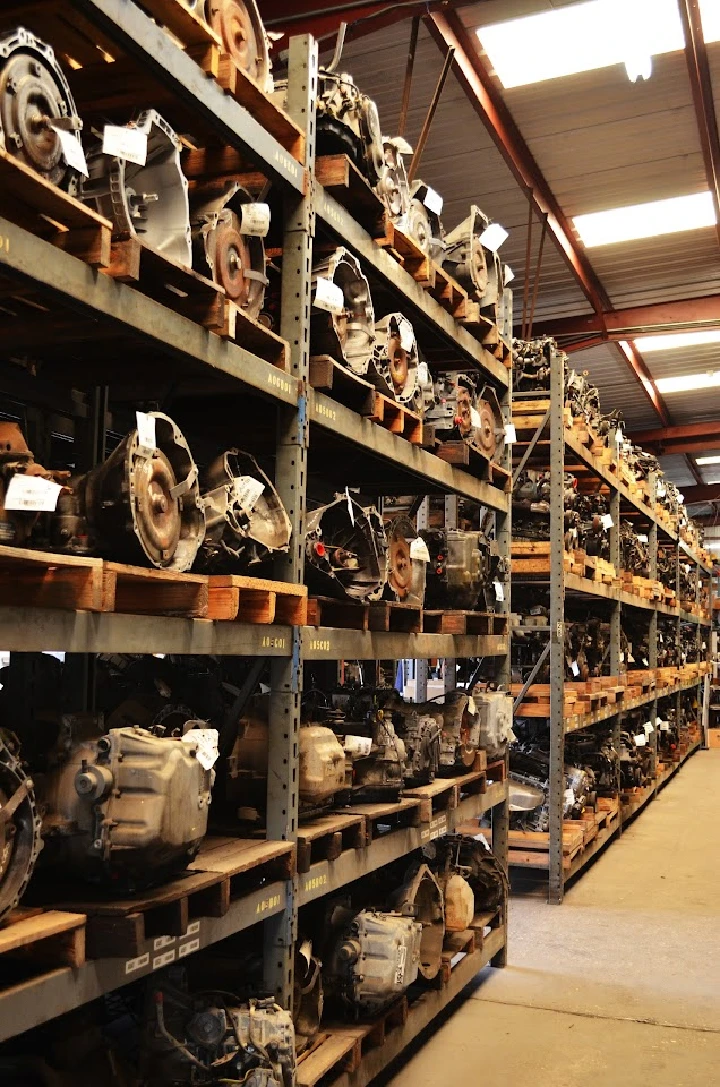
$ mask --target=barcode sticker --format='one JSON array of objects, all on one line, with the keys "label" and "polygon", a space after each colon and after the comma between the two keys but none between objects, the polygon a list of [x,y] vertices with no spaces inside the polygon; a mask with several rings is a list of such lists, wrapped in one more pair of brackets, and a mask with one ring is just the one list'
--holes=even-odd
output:
[{"label": "barcode sticker", "polygon": [[342,289],[330,280],[323,277],[318,277],[316,283],[314,301],[315,307],[331,313],[338,314],[342,313],[344,306],[344,295]]},{"label": "barcode sticker", "polygon": [[244,476],[234,478],[233,485],[234,496],[237,502],[246,513],[251,513],[254,509],[260,496],[264,491],[264,484],[253,477]]},{"label": "barcode sticker", "polygon": [[241,220],[241,232],[249,236],[265,238],[269,230],[271,218],[270,206],[265,203],[249,203],[242,205]]},{"label": "barcode sticker", "polygon": [[85,156],[83,148],[79,138],[75,133],[67,131],[54,125],[51,125],[59,139],[63,155],[68,165],[79,172],[86,177],[88,176],[88,170]]},{"label": "barcode sticker", "polygon": [[439,216],[442,212],[444,204],[444,199],[440,194],[429,186],[427,186],[423,202],[430,211]]},{"label": "barcode sticker", "polygon": [[104,154],[126,160],[141,166],[146,165],[148,144],[147,134],[137,127],[106,125],[103,131],[103,140],[102,149]]},{"label": "barcode sticker", "polygon": [[51,512],[56,509],[58,498],[63,486],[52,481],[38,476],[29,476],[15,473],[12,477],[8,486],[5,498],[5,508],[9,511],[34,512]]},{"label": "barcode sticker", "polygon": [[138,440],[138,452],[150,455],[156,450],[156,417],[140,411],[136,411],[136,421]]},{"label": "barcode sticker", "polygon": [[494,587],[497,601],[502,602],[505,600],[504,587],[501,582],[496,580],[494,583]]}]

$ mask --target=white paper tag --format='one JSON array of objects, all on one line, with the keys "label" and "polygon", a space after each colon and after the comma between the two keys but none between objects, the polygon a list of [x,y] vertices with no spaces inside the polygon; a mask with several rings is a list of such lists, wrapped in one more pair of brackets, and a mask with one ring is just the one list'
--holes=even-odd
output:
[{"label": "white paper tag", "polygon": [[657,496],[660,498],[665,497],[667,493],[666,487],[664,483],[658,483],[657,488]]},{"label": "white paper tag", "polygon": [[467,706],[467,710],[470,714],[475,715],[477,711],[476,705],[472,696],[470,696],[468,700]]},{"label": "white paper tag", "polygon": [[564,794],[565,806],[573,806],[575,802],[575,795],[574,791],[570,788],[566,788]]},{"label": "white paper tag", "polygon": [[146,165],[148,140],[146,132],[136,127],[106,125],[103,132],[103,140],[102,149],[104,154],[126,160],[142,166]]},{"label": "white paper tag", "polygon": [[136,421],[138,440],[138,452],[150,455],[156,450],[156,421],[155,417],[140,411],[136,411]]},{"label": "white paper tag", "polygon": [[88,176],[88,170],[84,151],[80,140],[76,134],[51,124],[51,126],[59,138],[63,155],[68,165],[76,170],[86,177]]},{"label": "white paper tag", "polygon": [[219,755],[218,744],[218,730],[213,728],[198,728],[189,730],[182,736],[182,743],[197,744],[196,758],[205,771],[212,769]]},{"label": "white paper tag", "polygon": [[497,601],[504,602],[505,598],[504,590],[504,586],[501,582],[497,580],[493,582]]},{"label": "white paper tag", "polygon": [[503,267],[503,285],[506,286],[515,279],[515,275],[510,266],[506,264]]},{"label": "white paper tag", "polygon": [[638,734],[634,736],[634,742],[637,747],[641,747],[646,746],[647,742],[647,737],[644,732]]},{"label": "white paper tag", "polygon": [[613,527],[613,520],[611,514],[606,514],[601,516],[601,524],[604,529],[608,530]]},{"label": "white paper tag", "polygon": [[669,722],[661,721],[659,724],[659,730],[665,732],[669,731],[670,727]]},{"label": "white paper tag", "polygon": [[411,559],[428,563],[430,560],[430,554],[426,542],[421,537],[417,537],[410,542],[410,553]]},{"label": "white paper tag", "polygon": [[624,662],[625,658],[625,654],[622,650],[619,655],[619,659],[621,663]]},{"label": "white paper tag", "polygon": [[650,722],[646,722],[644,725],[645,734],[649,737],[654,730],[654,725]]},{"label": "white paper tag", "polygon": [[577,677],[580,673],[580,669],[576,661],[572,661],[570,666],[573,675]]},{"label": "white paper tag", "polygon": [[510,423],[505,425],[504,430],[505,442],[508,444],[514,444],[517,440],[516,429],[514,424]]},{"label": "white paper tag", "polygon": [[439,216],[442,212],[444,204],[444,198],[436,191],[429,186],[426,187],[426,193],[423,202],[430,211]]},{"label": "white paper tag", "polygon": [[235,498],[239,505],[249,514],[253,511],[258,500],[264,491],[264,484],[253,477],[245,476],[234,478],[233,485],[233,489]]},{"label": "white paper tag", "polygon": [[342,313],[344,306],[344,295],[342,289],[330,280],[322,277],[317,277],[316,284],[314,302],[315,307],[331,313],[338,314]]},{"label": "white paper tag", "polygon": [[411,353],[415,344],[415,334],[411,323],[406,319],[402,319],[398,321],[398,328],[400,340],[400,344],[403,351]]},{"label": "white paper tag", "polygon": [[480,414],[477,409],[471,406],[470,409],[470,413],[471,423],[473,428],[480,428],[482,423]]},{"label": "white paper tag", "polygon": [[343,744],[345,752],[351,755],[356,755],[365,756],[369,754],[372,747],[372,739],[369,737],[350,735],[345,735]]},{"label": "white paper tag", "polygon": [[271,213],[269,205],[265,203],[250,203],[242,205],[241,216],[241,233],[251,236],[265,238],[269,230],[271,218]]},{"label": "white paper tag", "polygon": [[351,498],[349,494],[349,489],[346,485],[345,491],[345,495],[347,500],[348,511],[351,522],[354,528],[355,523],[354,518],[354,513],[353,506]]},{"label": "white paper tag", "polygon": [[642,662],[645,667],[649,667],[649,662],[647,658],[642,658]]},{"label": "white paper tag", "polygon": [[619,446],[624,442],[624,437],[622,429],[617,429],[615,433],[615,440],[617,445]]},{"label": "white paper tag", "polygon": [[58,498],[63,486],[53,481],[37,476],[32,476],[16,473],[11,478],[7,488],[5,499],[5,508],[9,511],[40,512],[51,512],[56,509]]}]

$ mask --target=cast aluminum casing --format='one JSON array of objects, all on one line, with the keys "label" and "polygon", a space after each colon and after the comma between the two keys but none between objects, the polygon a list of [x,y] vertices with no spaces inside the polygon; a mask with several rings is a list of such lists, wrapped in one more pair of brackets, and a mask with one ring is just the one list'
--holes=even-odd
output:
[{"label": "cast aluminum casing", "polygon": [[499,756],[505,749],[506,744],[515,739],[512,727],[513,717],[513,698],[506,692],[497,691],[493,692],[475,692],[471,699],[479,719],[479,743],[481,748],[487,751],[489,757]]},{"label": "cast aluminum casing", "polygon": [[368,281],[362,270],[359,260],[347,249],[339,247],[329,257],[313,267],[312,278],[313,299],[317,295],[318,279],[327,280],[343,292],[343,309],[339,312],[331,312],[314,304],[311,317],[311,348],[313,355],[327,353],[339,364],[359,376],[365,376],[368,372],[376,338],[374,310]]},{"label": "cast aluminum casing", "polygon": [[43,829],[46,860],[64,868],[65,872],[93,882],[110,882],[114,885],[141,886],[163,879],[171,872],[182,870],[193,859],[206,832],[213,776],[213,769],[204,769],[197,757],[198,743],[158,737],[143,729],[131,727],[113,729],[96,739],[74,740],[72,718],[63,718],[67,749],[50,771],[37,776],[38,799],[44,812]]},{"label": "cast aluminum casing", "polygon": [[329,988],[359,1012],[372,1012],[380,1009],[416,981],[419,972],[422,925],[412,918],[396,913],[368,909],[357,913],[344,927],[324,965],[324,972]]},{"label": "cast aluminum casing", "polygon": [[113,222],[116,230],[138,236],[143,243],[179,264],[190,267],[192,263],[191,236],[188,196],[188,183],[182,171],[180,157],[181,141],[166,121],[154,110],[146,110],[140,114],[132,126],[147,135],[147,158],[144,166],[123,158],[103,154],[101,143],[97,145],[87,155],[89,178],[84,187],[85,202],[93,204],[98,212]]}]

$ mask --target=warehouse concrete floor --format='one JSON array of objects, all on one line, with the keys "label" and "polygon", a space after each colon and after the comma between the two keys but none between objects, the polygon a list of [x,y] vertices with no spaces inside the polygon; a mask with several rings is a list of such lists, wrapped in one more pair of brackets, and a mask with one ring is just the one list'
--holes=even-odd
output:
[{"label": "warehouse concrete floor", "polygon": [[720,750],[696,752],[660,794],[569,890],[561,907],[549,906],[542,897],[512,897],[509,922],[509,965],[503,970],[486,970],[469,996],[390,1080],[391,1087],[435,1087],[444,1083],[482,1087],[584,1087],[594,1081],[606,1087],[702,1087],[720,1082],[720,822],[715,811],[720,790]]}]

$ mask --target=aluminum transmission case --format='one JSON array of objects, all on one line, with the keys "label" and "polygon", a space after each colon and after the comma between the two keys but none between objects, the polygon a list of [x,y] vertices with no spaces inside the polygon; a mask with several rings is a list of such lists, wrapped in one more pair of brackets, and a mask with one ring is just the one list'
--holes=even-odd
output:
[{"label": "aluminum transmission case", "polygon": [[201,1086],[222,1083],[242,1084],[246,1087],[292,1087],[295,1082],[295,1037],[291,1014],[270,999],[251,999],[246,1003],[227,993],[189,993],[183,976],[179,985],[174,984],[178,971],[174,969],[147,988],[146,1017],[141,1060],[143,1083]]},{"label": "aluminum transmission case", "polygon": [[377,107],[374,101],[360,91],[351,75],[320,68],[318,76],[317,117],[317,155],[346,153],[362,173],[374,189],[383,180],[385,169],[385,151]]},{"label": "aluminum transmission case", "polygon": [[158,412],[147,413],[155,423],[155,447],[143,446],[137,428],[132,429],[105,462],[85,475],[70,481],[67,493],[60,496],[52,525],[54,547],[73,553],[96,552],[108,558],[183,572],[192,566],[205,533],[205,514],[199,491],[197,467],[182,432],[168,416]]},{"label": "aluminum transmission case", "polygon": [[76,720],[65,716],[56,762],[50,770],[37,777],[38,798],[43,811],[44,861],[62,868],[64,872],[90,881],[128,887],[147,886],[185,868],[194,858],[206,833],[214,772],[200,764],[205,760],[196,740],[189,742],[158,737],[143,729],[132,727],[116,728],[97,738],[85,739],[76,735]]},{"label": "aluminum transmission case", "polygon": [[273,91],[273,82],[269,40],[261,18],[256,0],[182,0],[187,7],[198,12],[222,40],[224,51],[228,53],[240,71],[255,83],[265,94]]},{"label": "aluminum transmission case", "polygon": [[375,507],[363,507],[347,496],[338,496],[334,501],[308,514],[305,555],[305,580],[312,590],[328,595],[366,601],[380,596],[385,585],[387,573],[386,569],[387,539],[382,520]]},{"label": "aluminum transmission case", "polygon": [[402,887],[390,897],[390,903],[392,907],[405,915],[411,916],[422,925],[418,971],[425,980],[432,980],[438,975],[441,966],[445,927],[443,892],[435,876],[426,864],[421,864],[410,872]]},{"label": "aluminum transmission case", "polygon": [[222,180],[193,190],[190,214],[192,234],[193,265],[198,272],[213,279],[224,289],[226,296],[252,318],[258,319],[263,306],[267,283],[264,233],[245,227],[245,219],[256,213],[269,224],[270,218],[268,205],[256,205],[249,193],[238,182]]},{"label": "aluminum transmission case", "polygon": [[74,196],[78,191],[80,179],[78,171],[67,164],[55,125],[70,133],[78,134],[82,126],[69,86],[52,48],[26,29],[19,27],[0,38],[0,145],[5,151],[36,171],[41,177]]},{"label": "aluminum transmission case", "polygon": [[509,693],[501,691],[491,691],[479,692],[475,691],[471,697],[470,708],[478,714],[480,727],[479,742],[480,747],[487,751],[489,758],[499,757],[504,754],[508,742],[512,742],[515,738],[512,727],[513,719],[513,700]]},{"label": "aluminum transmission case", "polygon": [[187,180],[182,171],[180,159],[181,144],[175,132],[155,110],[147,110],[139,115],[133,126],[147,135],[147,158],[144,166],[119,157],[105,155],[99,143],[87,156],[89,179],[83,188],[86,201],[93,204],[98,212],[113,222],[116,230],[138,236],[144,244],[179,264],[190,268],[192,259]]},{"label": "aluminum transmission case", "polygon": [[329,923],[338,932],[323,960],[323,974],[327,991],[359,1014],[376,1012],[407,989],[418,977],[421,955],[422,925],[410,917],[397,913],[367,909],[355,914],[350,910],[337,907]]},{"label": "aluminum transmission case", "polygon": [[473,205],[468,216],[445,237],[445,258],[443,263],[458,282],[472,296],[480,299],[487,293],[489,276],[488,265],[492,263],[492,255],[482,244],[480,237],[489,224],[489,220],[477,206]]},{"label": "aluminum transmission case", "polygon": [[416,337],[411,322],[401,313],[393,313],[376,322],[375,327],[376,340],[371,361],[368,377],[383,394],[398,402],[413,408],[418,399],[419,391],[418,369],[419,359]]},{"label": "aluminum transmission case", "polygon": [[0,421],[0,544],[23,546],[30,538],[40,515],[37,511],[30,509],[6,509],[6,498],[8,490],[14,476],[39,478],[63,484],[67,481],[70,473],[47,470],[35,461],[33,454],[29,449],[19,424],[13,421]]},{"label": "aluminum transmission case", "polygon": [[317,296],[318,280],[327,280],[342,291],[343,300],[342,309],[334,311],[319,307],[314,303],[311,318],[311,350],[314,355],[326,353],[352,373],[361,376],[367,376],[376,338],[374,310],[368,281],[363,272],[359,261],[349,250],[339,247],[329,257],[313,267],[313,299]]},{"label": "aluminum transmission case", "polygon": [[477,608],[479,604],[486,603],[490,592],[494,565],[490,543],[482,532],[445,529],[439,530],[422,530],[421,535],[428,547],[430,558],[427,568],[427,577],[425,605],[428,609],[454,609],[465,610]]},{"label": "aluminum transmission case", "polygon": [[204,471],[201,480],[202,498],[205,510],[206,529],[200,557],[203,566],[215,570],[226,567],[229,571],[243,569],[263,562],[275,554],[288,551],[292,530],[290,520],[276,489],[251,455],[235,448],[220,454]]}]

